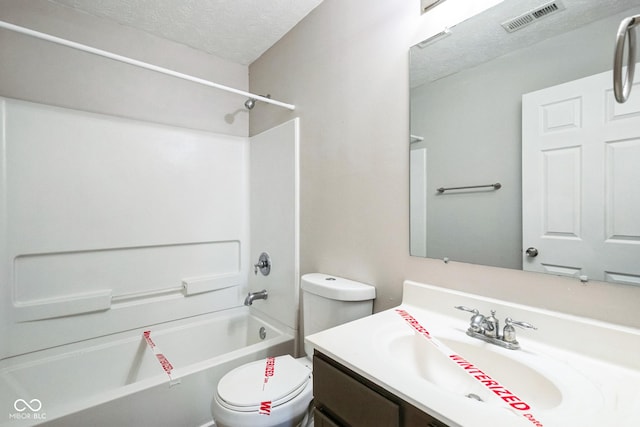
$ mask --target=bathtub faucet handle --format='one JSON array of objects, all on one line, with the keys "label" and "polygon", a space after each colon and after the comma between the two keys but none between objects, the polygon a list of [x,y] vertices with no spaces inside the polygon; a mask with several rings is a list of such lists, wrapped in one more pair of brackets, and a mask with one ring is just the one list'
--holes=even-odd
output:
[{"label": "bathtub faucet handle", "polygon": [[258,263],[254,264],[254,274],[257,275],[259,269],[262,274],[266,276],[269,275],[271,267],[271,260],[269,254],[265,252],[263,252],[259,257]]}]

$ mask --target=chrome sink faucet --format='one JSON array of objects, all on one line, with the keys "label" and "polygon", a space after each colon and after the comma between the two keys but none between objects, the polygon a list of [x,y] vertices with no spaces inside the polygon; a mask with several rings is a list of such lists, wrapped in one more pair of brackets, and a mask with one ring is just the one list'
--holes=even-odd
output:
[{"label": "chrome sink faucet", "polygon": [[514,326],[518,326],[524,328],[537,330],[537,328],[527,322],[515,321],[508,317],[505,320],[505,325],[502,333],[500,333],[499,322],[495,315],[495,310],[491,310],[491,315],[487,317],[479,313],[478,309],[474,309],[463,306],[455,306],[456,309],[473,313],[470,319],[470,325],[466,332],[470,336],[509,349],[515,350],[521,348],[516,338],[516,332]]}]

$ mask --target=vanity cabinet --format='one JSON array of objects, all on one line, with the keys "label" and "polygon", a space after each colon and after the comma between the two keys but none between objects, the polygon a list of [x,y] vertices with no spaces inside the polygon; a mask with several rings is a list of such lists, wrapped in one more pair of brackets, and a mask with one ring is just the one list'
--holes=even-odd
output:
[{"label": "vanity cabinet", "polygon": [[445,427],[448,426],[410,404],[321,353],[315,350],[313,366],[313,379],[315,410],[314,421],[316,427],[340,427],[344,426],[355,427]]}]

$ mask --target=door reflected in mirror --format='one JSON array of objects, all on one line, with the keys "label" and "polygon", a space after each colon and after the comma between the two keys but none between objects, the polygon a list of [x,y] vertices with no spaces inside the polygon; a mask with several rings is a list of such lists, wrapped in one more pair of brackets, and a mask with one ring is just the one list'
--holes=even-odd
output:
[{"label": "door reflected in mirror", "polygon": [[[635,0],[623,0],[610,3],[563,0],[545,16],[514,30],[508,23],[548,1],[505,1],[451,28],[449,36],[411,47],[410,209],[411,255],[479,264],[640,285],[640,172],[640,87],[625,104],[616,104],[612,97],[612,68],[616,32],[622,19],[640,12],[640,7]],[[575,89],[586,78],[601,80],[603,87]],[[440,193],[439,188],[457,188]]]}]

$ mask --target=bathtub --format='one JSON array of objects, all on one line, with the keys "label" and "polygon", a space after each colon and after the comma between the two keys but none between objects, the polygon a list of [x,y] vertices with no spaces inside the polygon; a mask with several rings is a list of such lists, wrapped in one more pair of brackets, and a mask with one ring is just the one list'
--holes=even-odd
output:
[{"label": "bathtub", "polygon": [[[214,425],[209,408],[217,383],[224,374],[236,366],[265,357],[292,353],[294,346],[293,335],[251,314],[246,306],[182,320],[47,350],[2,361],[0,368],[0,401],[8,413],[1,414],[0,427],[40,425],[55,427],[92,426],[185,426],[193,427]],[[145,330],[150,330],[150,338],[174,368],[169,377],[143,337]]]}]

